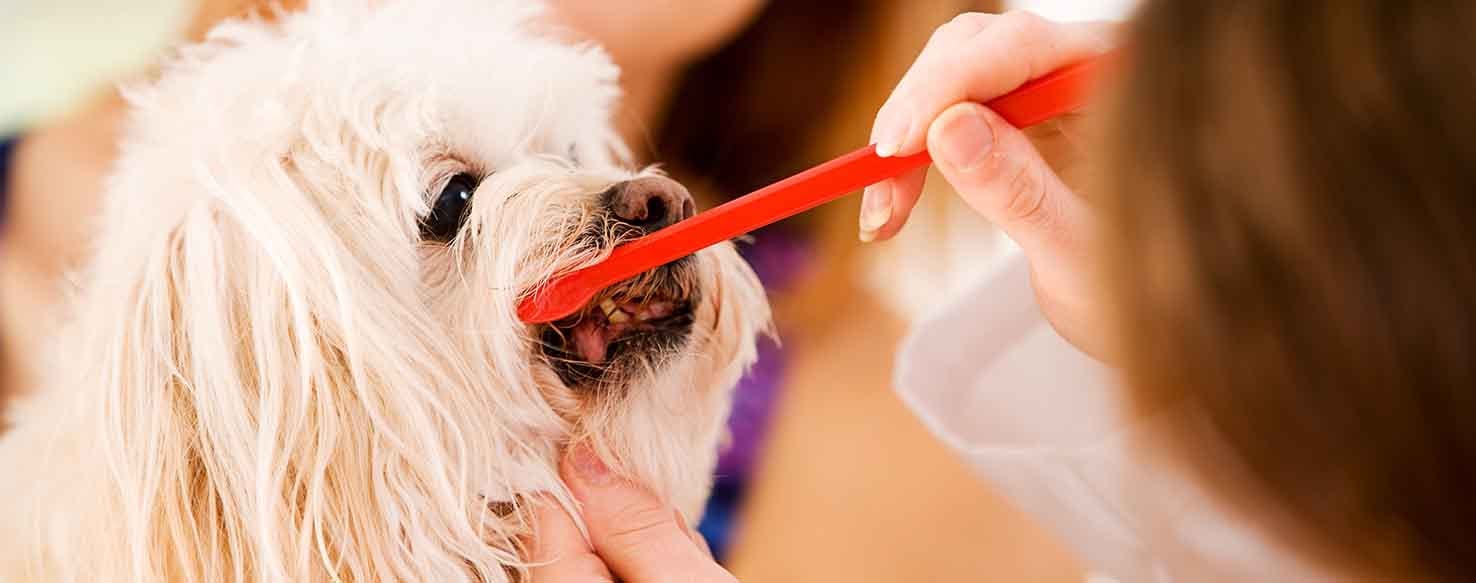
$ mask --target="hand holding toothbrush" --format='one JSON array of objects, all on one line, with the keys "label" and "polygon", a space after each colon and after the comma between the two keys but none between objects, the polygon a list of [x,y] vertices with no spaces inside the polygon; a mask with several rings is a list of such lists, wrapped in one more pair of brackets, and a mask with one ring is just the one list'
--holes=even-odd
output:
[{"label": "hand holding toothbrush", "polygon": [[[527,323],[549,322],[574,313],[604,288],[700,250],[882,181],[882,187],[868,189],[862,218],[863,240],[895,234],[920,194],[923,168],[933,160],[922,144],[931,127],[937,141],[928,143],[948,157],[938,166],[971,204],[1021,243],[1040,275],[1042,264],[1049,267],[1042,305],[1085,315],[1092,306],[1072,292],[1091,288],[1080,278],[1086,263],[1073,253],[1090,226],[1085,207],[1058,180],[1019,130],[1079,109],[1091,97],[1098,78],[1116,62],[1101,25],[1054,25],[1024,12],[1004,15],[965,14],[939,29],[878,117],[878,142],[616,248],[605,261],[559,277],[526,295],[516,310]],[[1052,318],[1069,338],[1077,339],[1065,321]],[[977,160],[952,161],[958,156],[974,156]]]},{"label": "hand holding toothbrush", "polygon": [[[1093,209],[1057,175],[1025,133],[995,111],[981,105],[1012,91],[1040,74],[1106,53],[1113,48],[1112,24],[1054,24],[1027,12],[1000,14],[965,13],[939,28],[878,113],[871,138],[879,155],[903,157],[927,150],[939,172],[968,205],[995,224],[1020,245],[1031,267],[1037,298],[1044,313],[1063,336],[1087,352],[1101,357],[1101,346],[1095,335],[1097,307],[1088,254],[1095,225]],[[862,241],[887,240],[901,230],[921,195],[926,168],[919,168],[867,188],[863,196],[860,224]],[[1056,119],[1064,138],[1071,140],[1083,118]],[[1069,154],[1084,154],[1073,141]]]}]

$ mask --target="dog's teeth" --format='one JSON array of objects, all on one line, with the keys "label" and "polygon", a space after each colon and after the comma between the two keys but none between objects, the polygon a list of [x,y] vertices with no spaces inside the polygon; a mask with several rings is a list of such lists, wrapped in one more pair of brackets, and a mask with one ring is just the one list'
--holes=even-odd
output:
[{"label": "dog's teeth", "polygon": [[607,317],[610,322],[618,324],[628,322],[630,319],[630,315],[624,311],[618,310],[618,309],[607,314]]},{"label": "dog's teeth", "polygon": [[649,312],[643,310],[636,313],[635,315],[635,319],[642,322],[646,321],[652,318]]},{"label": "dog's teeth", "polygon": [[598,305],[608,318],[619,309],[617,305],[611,298],[606,298]]}]

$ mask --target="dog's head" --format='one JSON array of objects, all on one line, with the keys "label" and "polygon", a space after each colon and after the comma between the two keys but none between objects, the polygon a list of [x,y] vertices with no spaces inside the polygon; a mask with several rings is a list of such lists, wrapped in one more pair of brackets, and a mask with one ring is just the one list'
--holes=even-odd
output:
[{"label": "dog's head", "polygon": [[106,388],[98,407],[108,429],[103,443],[123,507],[120,525],[138,572],[180,571],[211,581],[223,569],[242,568],[288,580],[392,580],[496,580],[517,558],[521,496],[542,491],[568,502],[555,468],[561,446],[589,442],[615,468],[658,491],[694,518],[705,497],[730,390],[754,356],[754,338],[767,324],[768,308],[756,279],[730,245],[717,246],[609,289],[576,316],[551,325],[527,326],[515,317],[516,302],[557,274],[599,261],[617,244],[692,215],[694,203],[682,186],[652,170],[632,168],[610,121],[618,71],[598,48],[571,44],[540,19],[536,3],[519,0],[319,2],[301,13],[221,26],[206,44],[183,50],[153,83],[130,92],[135,111],[111,187],[103,234],[78,318],[90,327],[84,349],[98,357],[86,380]]}]

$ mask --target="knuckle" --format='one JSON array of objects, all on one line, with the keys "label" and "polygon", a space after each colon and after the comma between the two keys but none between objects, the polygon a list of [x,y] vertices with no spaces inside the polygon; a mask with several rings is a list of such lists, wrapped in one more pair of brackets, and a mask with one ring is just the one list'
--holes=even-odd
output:
[{"label": "knuckle", "polygon": [[889,98],[884,102],[877,115],[877,125],[881,124],[882,120],[889,120],[905,113],[906,106],[912,98],[907,87],[899,86]]},{"label": "knuckle", "polygon": [[1040,16],[1031,12],[1018,10],[1001,15],[998,27],[1011,44],[1025,45],[1045,42],[1050,33],[1051,23]]},{"label": "knuckle", "polygon": [[950,32],[950,23],[946,23],[933,31],[925,44],[923,54],[925,55],[930,51],[935,49],[940,44],[948,40]]},{"label": "knuckle", "polygon": [[1000,23],[1008,29],[1018,34],[1032,34],[1038,36],[1046,31],[1049,21],[1033,12],[1022,10],[1012,10],[1000,16]]},{"label": "knuckle", "polygon": [[954,45],[984,30],[989,24],[997,16],[974,12],[970,12],[957,15],[949,21],[934,30],[925,46],[925,50],[939,50],[943,47]]},{"label": "knuckle", "polygon": [[[958,14],[952,19],[934,30],[920,54],[914,62],[913,68],[914,74],[907,77],[917,77],[922,79],[913,79],[913,83],[926,87],[941,82],[945,83],[950,79],[956,76],[957,64],[967,57],[969,40],[989,28],[996,19],[1001,18],[997,15],[974,12]],[[904,84],[909,80],[904,77]]]},{"label": "knuckle", "polygon": [[667,509],[646,505],[631,505],[611,516],[611,524],[618,525],[606,534],[606,538],[618,546],[638,546],[644,541],[660,535],[664,530],[677,528],[673,516]]},{"label": "knuckle", "polygon": [[952,34],[970,36],[979,32],[988,26],[995,15],[977,12],[967,12],[957,15],[939,29],[942,30],[947,29]]},{"label": "knuckle", "polygon": [[1012,164],[1002,176],[1003,199],[1005,213],[1013,220],[1032,225],[1042,226],[1050,222],[1046,188],[1047,181],[1046,170],[1039,164]]}]

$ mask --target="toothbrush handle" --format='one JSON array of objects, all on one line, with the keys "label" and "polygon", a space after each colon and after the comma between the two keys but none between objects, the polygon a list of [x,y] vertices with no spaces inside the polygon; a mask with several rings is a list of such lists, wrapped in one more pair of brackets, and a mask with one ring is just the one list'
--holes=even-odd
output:
[{"label": "toothbrush handle", "polygon": [[[739,236],[834,200],[870,185],[932,163],[926,151],[911,156],[882,158],[877,156],[873,146],[867,146],[721,205],[676,225],[631,242],[616,249],[608,259],[590,270],[602,272],[599,284],[610,285],[654,267],[680,258],[713,244]],[[1106,55],[1066,67],[1034,80],[1007,94],[984,104],[1014,126],[1025,128],[1085,106],[1098,71],[1111,56]]]},{"label": "toothbrush handle", "polygon": [[[679,223],[616,248],[604,262],[557,278],[518,305],[519,319],[532,323],[551,321],[574,312],[600,290],[723,241],[742,235],[834,200],[872,184],[932,163],[926,151],[909,156],[884,158],[877,156],[873,146],[867,146],[685,220]],[[985,104],[1013,125],[1022,129],[1084,106],[1100,70],[1114,60],[1115,55],[1107,54],[1052,72]]]},{"label": "toothbrush handle", "polygon": [[994,99],[984,104],[1015,127],[1023,129],[1078,109],[1086,105],[1098,80],[1104,70],[1115,65],[1119,58],[1119,53],[1110,52],[1057,70],[1027,83],[1007,94]]}]

